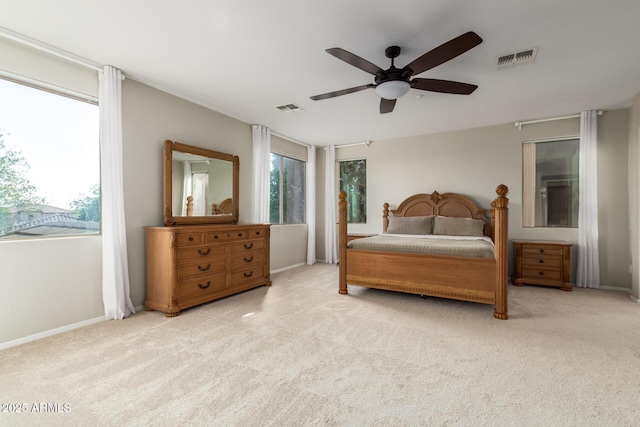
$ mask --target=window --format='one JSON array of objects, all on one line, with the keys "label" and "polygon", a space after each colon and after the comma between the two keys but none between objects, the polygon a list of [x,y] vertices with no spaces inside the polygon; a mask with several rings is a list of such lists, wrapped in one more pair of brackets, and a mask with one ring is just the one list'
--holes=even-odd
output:
[{"label": "window", "polygon": [[273,224],[300,224],[305,222],[305,162],[275,153],[271,153],[270,192],[270,222]]},{"label": "window", "polygon": [[340,191],[345,191],[347,195],[347,223],[366,223],[367,196],[366,189],[366,159],[358,159],[360,160],[339,161],[339,179]]},{"label": "window", "polygon": [[86,234],[98,234],[100,230],[100,187],[99,118],[97,105],[5,80],[0,79],[0,239]]},{"label": "window", "polygon": [[569,139],[533,142],[523,144],[523,227],[578,227],[579,175],[579,139]]}]

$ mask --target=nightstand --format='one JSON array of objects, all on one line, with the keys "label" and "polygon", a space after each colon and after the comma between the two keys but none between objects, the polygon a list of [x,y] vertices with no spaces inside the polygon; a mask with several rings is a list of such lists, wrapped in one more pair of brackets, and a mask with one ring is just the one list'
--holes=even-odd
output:
[{"label": "nightstand", "polygon": [[572,286],[570,282],[570,255],[572,244],[567,242],[553,241],[529,241],[518,240],[513,241],[514,249],[514,273],[512,277],[513,285],[533,284],[557,287],[565,291],[572,291]]}]

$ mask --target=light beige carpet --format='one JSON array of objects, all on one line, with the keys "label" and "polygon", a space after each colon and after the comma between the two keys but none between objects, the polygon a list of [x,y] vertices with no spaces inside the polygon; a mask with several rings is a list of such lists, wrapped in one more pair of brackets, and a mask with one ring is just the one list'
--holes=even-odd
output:
[{"label": "light beige carpet", "polygon": [[[175,425],[258,426],[332,425],[341,426],[489,426],[631,426],[640,423],[640,307],[623,292],[576,289],[571,294],[550,288],[510,286],[509,321],[494,320],[491,306],[351,287],[348,297],[337,294],[337,266],[317,263],[275,275],[272,288],[260,288],[185,311],[177,318],[167,318],[159,312],[142,312],[122,321],[104,322],[0,352],[0,404],[26,404],[27,413],[0,412],[0,425]],[[52,410],[57,402],[59,412],[34,412],[34,408]]]}]

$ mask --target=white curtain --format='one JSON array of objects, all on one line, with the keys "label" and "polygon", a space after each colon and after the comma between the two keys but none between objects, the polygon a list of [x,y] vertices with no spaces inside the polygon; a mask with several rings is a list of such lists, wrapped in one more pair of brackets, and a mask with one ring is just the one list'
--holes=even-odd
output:
[{"label": "white curtain", "polygon": [[307,265],[313,265],[316,261],[315,238],[316,220],[315,216],[316,202],[315,196],[316,178],[316,151],[315,146],[311,145],[307,149],[306,178],[306,220],[308,231]]},{"label": "white curtain", "polygon": [[331,145],[326,148],[325,193],[325,263],[337,263],[337,257],[336,226],[336,210],[337,203],[336,199],[335,162],[335,145]]},{"label": "white curtain", "polygon": [[579,163],[579,201],[577,271],[576,286],[590,288],[599,288],[600,284],[599,254],[598,247],[598,213],[597,190],[597,111],[582,111],[581,118]]},{"label": "white curtain", "polygon": [[253,204],[252,221],[255,223],[269,223],[270,188],[271,146],[271,132],[269,128],[261,125],[252,125],[253,157]]},{"label": "white curtain", "polygon": [[191,195],[192,191],[192,179],[191,162],[186,159],[183,163],[183,181],[182,202],[182,206],[181,208],[182,212],[181,216],[187,216],[187,197]]},{"label": "white curtain", "polygon": [[121,91],[122,74],[119,70],[107,65],[99,75],[99,106],[101,161],[102,235],[102,277],[103,299],[106,319],[121,319],[135,312],[130,295],[124,203],[122,137]]}]

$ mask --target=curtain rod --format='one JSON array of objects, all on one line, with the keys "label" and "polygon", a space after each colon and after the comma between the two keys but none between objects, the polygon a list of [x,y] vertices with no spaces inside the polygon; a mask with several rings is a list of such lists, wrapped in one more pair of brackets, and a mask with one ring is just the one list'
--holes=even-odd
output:
[{"label": "curtain rod", "polygon": [[294,143],[300,145],[304,146],[308,148],[312,147],[314,145],[307,144],[289,137],[287,136],[274,131],[271,131],[271,135],[273,135],[284,139]]},{"label": "curtain rod", "polygon": [[1,26],[0,27],[0,36],[5,38],[41,51],[66,60],[97,71],[103,71],[103,66],[97,63],[65,51],[31,38],[18,33]]},{"label": "curtain rod", "polygon": [[[371,141],[362,141],[364,142],[351,143],[349,144],[335,145],[335,148],[342,148],[355,146],[362,145],[367,145],[367,147],[370,145]],[[327,149],[327,145],[323,148],[326,150]]]},{"label": "curtain rod", "polygon": [[[528,121],[516,122],[514,123],[516,127],[518,127],[520,131],[521,130],[523,125],[538,123],[552,121],[567,119],[576,118],[580,118],[581,116],[580,114],[577,114],[573,115],[557,117],[556,117],[544,119],[532,120]],[[600,116],[604,113],[601,109],[597,111],[598,116]]]}]

